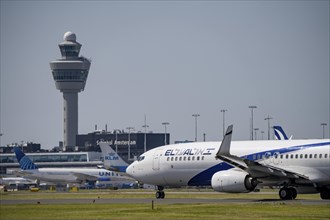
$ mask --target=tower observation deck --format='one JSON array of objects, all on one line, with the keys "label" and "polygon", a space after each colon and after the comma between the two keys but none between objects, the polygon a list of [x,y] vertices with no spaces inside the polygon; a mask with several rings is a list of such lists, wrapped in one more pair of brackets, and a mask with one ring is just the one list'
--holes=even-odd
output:
[{"label": "tower observation deck", "polygon": [[71,32],[66,32],[64,35],[64,42],[60,43],[59,47],[63,58],[50,62],[50,68],[51,68],[56,87],[61,92],[63,93],[63,127],[64,125],[63,131],[64,147],[72,147],[76,146],[76,136],[78,133],[78,93],[84,90],[88,75],[91,61],[79,55],[80,49],[82,45],[76,41],[76,35]]}]

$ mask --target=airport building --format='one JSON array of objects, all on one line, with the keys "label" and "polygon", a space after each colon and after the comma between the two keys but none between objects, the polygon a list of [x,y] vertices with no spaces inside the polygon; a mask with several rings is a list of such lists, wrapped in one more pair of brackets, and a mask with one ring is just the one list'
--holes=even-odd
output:
[{"label": "airport building", "polygon": [[[46,167],[87,167],[94,168],[98,166],[98,165],[102,165],[102,157],[100,152],[60,152],[56,153],[50,152],[45,152],[41,153],[25,153],[39,168]],[[20,170],[19,164],[14,153],[5,153],[0,155],[0,174],[2,175],[7,174],[11,174],[11,171]]]},{"label": "airport building", "polygon": [[86,134],[81,134],[76,136],[76,142],[79,150],[90,151],[100,151],[98,144],[100,141],[106,142],[117,152],[119,156],[123,158],[126,162],[130,163],[136,159],[140,155],[144,152],[159,146],[166,145],[170,143],[170,133],[144,133],[140,132],[136,133],[128,133],[120,130],[116,130],[112,132],[98,131]]}]

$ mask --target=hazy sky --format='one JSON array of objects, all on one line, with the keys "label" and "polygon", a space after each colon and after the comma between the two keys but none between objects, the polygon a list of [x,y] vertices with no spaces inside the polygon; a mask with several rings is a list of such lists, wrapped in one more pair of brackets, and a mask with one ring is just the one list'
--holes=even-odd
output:
[{"label": "hazy sky", "polygon": [[[256,105],[254,125],[267,134],[267,121],[263,119],[269,115],[273,118],[271,124],[282,125],[287,133],[295,138],[322,138],[322,122],[327,123],[325,136],[329,137],[329,93],[329,1],[137,1],[1,1],[1,134],[1,145],[30,140],[42,144],[42,148],[50,148],[63,139],[63,105],[62,94],[56,89],[48,63],[61,57],[58,44],[62,42],[64,33],[70,31],[76,33],[78,42],[82,44],[81,55],[93,59],[84,93],[79,93],[79,133],[84,134],[93,131],[96,123],[101,130],[107,124],[109,130],[131,126],[141,131],[146,113],[148,128],[154,132],[164,132],[162,122],[167,121],[172,143],[176,140],[194,140],[195,132],[193,113],[198,113],[198,139],[202,140],[204,132],[207,140],[219,140],[222,134],[222,115],[219,109],[226,109],[226,124],[234,123],[234,140],[246,140],[250,138],[250,124],[251,112],[248,105]],[[258,138],[262,137],[259,130]]]}]

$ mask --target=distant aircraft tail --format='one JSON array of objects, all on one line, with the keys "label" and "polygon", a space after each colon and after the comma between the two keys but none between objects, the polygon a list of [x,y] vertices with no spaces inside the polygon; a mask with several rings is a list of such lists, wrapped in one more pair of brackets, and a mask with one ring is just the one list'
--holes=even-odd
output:
[{"label": "distant aircraft tail", "polygon": [[38,166],[36,165],[24,154],[20,148],[16,147],[14,147],[14,151],[16,155],[16,157],[20,165],[20,168],[23,170],[33,170],[38,169]]},{"label": "distant aircraft tail", "polygon": [[274,126],[273,129],[274,127],[274,131],[276,140],[291,140],[292,136],[289,139],[287,136],[281,126]]},{"label": "distant aircraft tail", "polygon": [[99,145],[101,149],[102,153],[102,155],[104,158],[104,167],[109,170],[120,172],[126,172],[126,169],[129,164],[124,161],[111,147],[108,143],[104,142],[100,142]]}]

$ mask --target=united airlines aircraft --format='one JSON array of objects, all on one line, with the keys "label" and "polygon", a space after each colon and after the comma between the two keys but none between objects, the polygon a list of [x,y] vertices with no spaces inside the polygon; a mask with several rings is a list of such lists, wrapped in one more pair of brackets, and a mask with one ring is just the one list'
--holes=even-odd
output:
[{"label": "united airlines aircraft", "polygon": [[298,193],[320,193],[321,199],[330,199],[330,161],[329,157],[330,149],[330,139],[316,140],[249,141],[235,141],[231,143],[232,130],[232,126],[229,126],[222,142],[202,142],[168,145],[152,149],[143,154],[127,168],[126,173],[141,182],[156,185],[158,189],[156,193],[156,198],[164,198],[165,194],[163,190],[165,186],[177,187],[180,186],[211,186],[215,191],[231,193],[245,193],[253,191],[258,187],[268,186],[269,187],[280,187],[279,195],[282,200],[295,199]]},{"label": "united airlines aircraft", "polygon": [[52,182],[61,183],[81,183],[85,182],[106,181],[111,181],[112,185],[119,187],[123,184],[131,183],[135,183],[135,180],[131,178],[120,174],[115,172],[104,169],[92,168],[40,168],[35,164],[22,152],[20,148],[16,147],[15,146],[14,151],[21,168],[21,171],[19,171],[19,175],[26,176],[31,179],[36,179],[40,181]]}]

